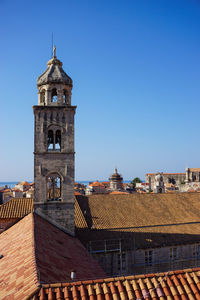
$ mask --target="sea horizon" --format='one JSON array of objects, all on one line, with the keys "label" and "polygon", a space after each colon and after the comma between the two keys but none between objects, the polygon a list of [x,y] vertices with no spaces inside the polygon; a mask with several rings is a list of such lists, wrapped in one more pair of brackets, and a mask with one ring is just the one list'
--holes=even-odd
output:
[{"label": "sea horizon", "polygon": [[[20,182],[21,181],[0,181],[0,187],[3,187],[7,185],[8,187],[13,188],[16,184]],[[87,185],[91,182],[98,181],[96,180],[75,180],[75,182],[77,182],[81,184]],[[125,180],[122,182],[127,183],[128,183],[132,181],[133,180]],[[97,180],[100,182],[107,182],[110,180]],[[26,181],[30,183],[34,181]]]}]

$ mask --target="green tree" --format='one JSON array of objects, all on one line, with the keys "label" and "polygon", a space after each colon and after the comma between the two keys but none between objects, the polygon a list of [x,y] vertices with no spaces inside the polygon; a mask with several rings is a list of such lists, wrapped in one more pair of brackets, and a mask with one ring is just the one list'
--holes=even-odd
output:
[{"label": "green tree", "polygon": [[140,178],[138,177],[137,177],[133,179],[131,183],[132,183],[133,188],[135,189],[136,185],[136,183],[141,183],[142,182]]}]

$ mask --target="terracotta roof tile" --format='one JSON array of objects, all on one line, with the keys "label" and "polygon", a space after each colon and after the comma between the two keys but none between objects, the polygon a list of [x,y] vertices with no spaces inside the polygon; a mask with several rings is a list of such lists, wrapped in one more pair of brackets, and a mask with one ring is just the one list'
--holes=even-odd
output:
[{"label": "terracotta roof tile", "polygon": [[[101,279],[98,284],[91,282],[89,285],[87,281],[67,283],[67,287],[59,288],[59,294],[58,291],[59,283],[53,287],[47,285],[43,285],[40,291],[35,292],[38,297],[38,300],[45,299],[45,295],[52,295],[54,300],[62,299],[75,300],[87,300],[94,299],[103,300],[107,299],[114,300],[131,300],[157,299],[161,300],[168,299],[181,299],[185,300],[200,299],[200,292],[193,280],[195,294],[191,289],[191,281],[194,275],[199,279],[199,275],[198,271],[190,274],[181,269],[177,275],[165,273],[147,275],[131,276],[125,277],[122,279],[119,278]],[[184,279],[183,286],[180,280],[181,275]]]},{"label": "terracotta roof tile", "polygon": [[[76,269],[76,278],[80,279],[104,277],[106,275],[83,246],[78,239],[67,234],[41,217],[33,213],[28,215],[0,235],[0,254],[4,255],[0,260],[0,299],[5,300],[9,299],[16,300],[21,300],[26,299],[37,290],[41,283],[48,283],[53,287],[58,288],[57,282],[64,282],[71,281],[71,271]],[[35,299],[47,299],[46,291],[48,290],[48,299],[54,299],[55,289],[48,289],[45,287]]]},{"label": "terracotta roof tile", "polygon": [[33,199],[31,198],[13,198],[1,205],[0,206],[0,219],[19,218],[21,218],[33,211]]},{"label": "terracotta roof tile", "polygon": [[94,182],[89,184],[89,186],[100,187],[104,187],[104,184],[100,183],[102,182],[96,181]]},{"label": "terracotta roof tile", "polygon": [[156,247],[162,244],[169,245],[189,243],[194,242],[198,242],[200,229],[199,213],[200,209],[200,195],[197,193],[192,194],[188,193],[182,193],[168,194],[139,194],[117,195],[102,195],[80,196],[76,197],[78,205],[78,215],[75,208],[75,222],[79,239],[84,243],[95,240],[127,238],[128,239],[133,238],[136,242],[135,246],[138,248],[149,247]]},{"label": "terracotta roof tile", "polygon": [[5,232],[1,233],[0,237],[1,253],[4,257],[0,261],[0,272],[1,276],[0,285],[0,300],[7,299],[25,299],[24,295],[27,295],[27,290],[29,291],[29,295],[37,290],[39,286],[39,282],[37,278],[37,269],[34,258],[34,248],[33,225],[33,216],[31,215],[26,217],[20,222],[13,226]]},{"label": "terracotta roof tile", "polygon": [[[199,219],[200,203],[200,193],[180,193],[176,194],[146,194],[110,195],[77,196],[75,204],[75,223],[78,237],[84,244],[90,240],[96,240],[125,238],[129,239],[134,236],[134,240],[136,240],[136,247],[156,247],[163,243],[171,245],[199,241],[200,223]],[[14,198],[0,206],[0,219],[9,218],[21,218],[33,210],[33,199],[29,198],[22,198],[18,199]]]}]

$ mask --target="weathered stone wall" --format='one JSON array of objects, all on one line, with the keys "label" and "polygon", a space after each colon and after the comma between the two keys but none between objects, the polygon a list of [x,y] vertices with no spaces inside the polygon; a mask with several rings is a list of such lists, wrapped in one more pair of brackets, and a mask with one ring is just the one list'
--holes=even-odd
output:
[{"label": "weathered stone wall", "polygon": [[[185,245],[148,249],[133,250],[123,251],[120,255],[120,252],[115,251],[96,253],[92,253],[93,256],[104,270],[107,274],[109,276],[136,274],[150,273],[161,272],[172,270],[195,267],[200,266],[200,254],[198,248],[199,244],[193,244],[189,245]],[[145,261],[145,251],[152,251],[152,263]],[[177,257],[175,258],[170,257],[172,247],[173,248],[177,249]]]},{"label": "weathered stone wall", "polygon": [[[34,106],[35,123],[34,148],[34,174],[35,188],[34,201],[35,209],[43,210],[43,213],[47,215],[62,226],[74,232],[74,117],[76,106]],[[49,175],[56,173],[61,177],[61,201],[55,201],[52,203],[47,202],[47,179]],[[50,126],[58,127],[61,132],[61,151],[48,151],[48,130]]]},{"label": "weathered stone wall", "polygon": [[35,203],[34,205],[34,209],[36,213],[40,214],[40,212],[45,215],[59,225],[68,230],[73,234],[74,234],[74,203],[54,202],[47,202],[43,203]]}]

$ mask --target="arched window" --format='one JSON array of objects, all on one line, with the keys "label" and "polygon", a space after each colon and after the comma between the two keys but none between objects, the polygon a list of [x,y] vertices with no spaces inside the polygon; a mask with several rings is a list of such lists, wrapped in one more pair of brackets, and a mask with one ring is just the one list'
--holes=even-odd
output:
[{"label": "arched window", "polygon": [[48,152],[55,151],[61,151],[61,130],[59,129],[53,128],[53,131],[52,129],[48,130],[48,142],[47,140],[48,146]]},{"label": "arched window", "polygon": [[60,130],[56,130],[55,143],[55,149],[56,151],[60,151],[61,149],[61,131]]},{"label": "arched window", "polygon": [[48,133],[48,151],[53,151],[54,149],[54,135],[52,130],[49,130]]},{"label": "arched window", "polygon": [[52,174],[47,177],[47,201],[61,201],[61,177],[56,173]]},{"label": "arched window", "polygon": [[54,87],[54,89],[52,89],[51,100],[52,103],[56,103],[57,101],[57,91]]}]

